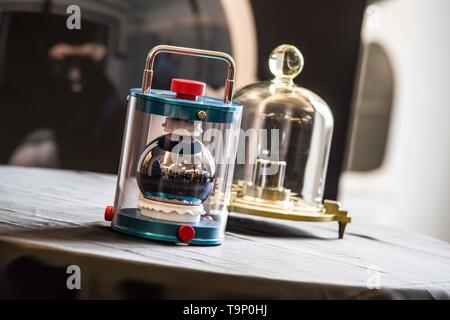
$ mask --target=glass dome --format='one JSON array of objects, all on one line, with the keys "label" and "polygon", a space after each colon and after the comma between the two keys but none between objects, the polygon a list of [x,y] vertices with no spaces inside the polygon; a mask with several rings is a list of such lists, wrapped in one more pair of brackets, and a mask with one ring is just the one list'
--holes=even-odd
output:
[{"label": "glass dome", "polygon": [[297,48],[291,45],[280,45],[270,53],[269,66],[274,76],[273,80],[249,85],[239,90],[235,95],[235,101],[241,103],[244,107],[241,126],[241,146],[245,144],[245,153],[239,152],[234,176],[235,186],[239,189],[237,201],[233,205],[233,211],[244,211],[271,210],[281,213],[319,213],[324,210],[322,202],[333,129],[333,117],[329,107],[321,98],[312,92],[295,84],[293,80],[302,70],[304,63],[303,56]]}]

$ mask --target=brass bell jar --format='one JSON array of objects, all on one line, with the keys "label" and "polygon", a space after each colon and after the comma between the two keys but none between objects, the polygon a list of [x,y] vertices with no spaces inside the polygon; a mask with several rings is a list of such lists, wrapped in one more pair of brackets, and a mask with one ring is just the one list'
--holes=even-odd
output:
[{"label": "brass bell jar", "polygon": [[339,221],[339,238],[343,237],[346,225],[351,219],[336,201],[323,200],[326,174],[333,131],[333,115],[328,105],[316,94],[295,84],[294,79],[302,70],[305,61],[300,51],[293,45],[280,45],[271,52],[269,59],[269,67],[274,77],[269,81],[251,84],[239,90],[235,95],[235,100],[245,107],[241,123],[241,142],[234,174],[234,196],[229,207],[235,212],[288,220],[324,222],[329,221]]}]

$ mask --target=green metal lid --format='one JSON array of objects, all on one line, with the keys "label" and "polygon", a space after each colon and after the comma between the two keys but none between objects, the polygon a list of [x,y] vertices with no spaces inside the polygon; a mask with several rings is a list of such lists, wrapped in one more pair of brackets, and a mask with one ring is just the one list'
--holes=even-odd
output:
[{"label": "green metal lid", "polygon": [[148,94],[143,93],[141,88],[130,89],[130,95],[136,98],[136,109],[140,111],[169,117],[196,121],[200,121],[222,123],[233,123],[242,111],[242,105],[238,103],[224,103],[222,99],[206,96],[198,96],[196,100],[182,99],[176,97],[176,93],[167,90],[151,89]]}]

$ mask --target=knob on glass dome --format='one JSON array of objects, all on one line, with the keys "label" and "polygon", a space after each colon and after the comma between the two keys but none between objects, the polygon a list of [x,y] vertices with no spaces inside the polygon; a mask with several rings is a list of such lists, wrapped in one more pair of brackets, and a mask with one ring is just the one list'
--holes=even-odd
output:
[{"label": "knob on glass dome", "polygon": [[284,44],[275,48],[271,53],[269,59],[269,67],[271,71],[275,78],[284,82],[289,82],[293,80],[302,70],[304,65],[304,60],[302,55],[300,51],[293,45]]}]

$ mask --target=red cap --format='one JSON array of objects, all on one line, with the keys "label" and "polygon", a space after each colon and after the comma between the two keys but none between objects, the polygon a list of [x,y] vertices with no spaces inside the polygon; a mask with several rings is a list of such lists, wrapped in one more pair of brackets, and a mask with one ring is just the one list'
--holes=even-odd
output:
[{"label": "red cap", "polygon": [[193,239],[195,235],[195,231],[193,227],[189,225],[181,225],[178,229],[178,237],[183,241],[189,241]]},{"label": "red cap", "polygon": [[171,82],[171,87],[170,91],[177,93],[177,98],[179,98],[195,100],[197,96],[201,96],[205,94],[205,90],[206,84],[203,82],[196,81],[184,79],[180,79],[174,78]]},{"label": "red cap", "polygon": [[104,219],[107,221],[111,221],[114,215],[114,207],[112,206],[108,206],[105,208]]}]

